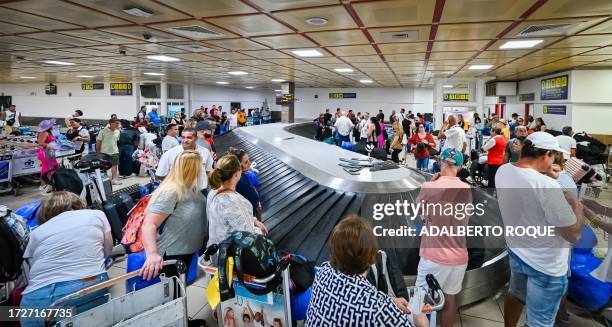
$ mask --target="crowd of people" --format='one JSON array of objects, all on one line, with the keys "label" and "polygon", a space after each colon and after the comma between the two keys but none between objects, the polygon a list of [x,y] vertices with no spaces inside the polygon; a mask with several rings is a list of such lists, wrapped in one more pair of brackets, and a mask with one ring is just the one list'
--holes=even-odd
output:
[{"label": "crowd of people", "polygon": [[[430,171],[430,158],[435,155],[437,172],[421,186],[416,202],[440,204],[462,204],[464,208],[473,201],[470,186],[458,177],[467,159],[468,139],[465,132],[475,131],[476,151],[487,152],[488,188],[495,188],[502,220],[506,226],[555,226],[556,236],[538,239],[526,236],[507,237],[511,279],[504,306],[506,325],[515,326],[525,305],[528,326],[548,326],[569,320],[564,304],[571,244],[580,237],[586,218],[610,233],[612,227],[597,216],[610,210],[577,199],[576,185],[564,170],[564,162],[576,154],[572,128],[566,127],[558,137],[548,133],[542,119],[514,115],[509,123],[493,115],[484,121],[476,114],[470,123],[461,116],[448,115],[441,129],[434,135],[422,114],[401,110],[390,115],[391,131],[387,132],[383,111],[374,116],[338,109],[333,117],[328,110],[317,118],[317,138],[340,145],[344,142],[370,143],[389,152],[393,161],[400,162],[400,153],[413,153],[417,169]],[[143,107],[132,122],[112,117],[96,137],[95,151],[111,155],[113,183],[119,183],[117,175],[130,176],[133,169],[121,166],[136,148],[148,142],[141,137],[164,128],[165,136],[161,142],[161,157],[154,173],[162,182],[150,197],[142,227],[142,239],[146,259],[140,271],[144,279],[152,279],[162,272],[175,276],[177,272],[163,265],[164,260],[179,259],[189,266],[195,253],[209,245],[221,242],[230,232],[241,231],[267,235],[269,230],[263,222],[259,187],[246,149],[231,148],[225,153],[216,153],[214,136],[247,123],[244,111],[234,110],[228,115],[219,107],[195,109],[193,117],[188,119],[182,110],[165,126],[155,110],[148,112]],[[315,277],[305,326],[345,325],[428,326],[428,320],[424,313],[411,313],[403,279],[392,285],[377,282],[379,276],[373,276],[372,266],[379,264],[381,254],[371,226],[364,218],[349,214],[336,225],[330,238],[330,261],[322,264]],[[67,294],[108,279],[104,264],[113,244],[109,223],[102,211],[88,209],[78,195],[62,191],[51,193],[43,199],[38,228],[32,231],[24,256],[29,267],[21,307],[46,307]],[[468,262],[466,237],[421,236],[416,286],[426,287],[428,274],[435,276],[444,294],[445,304],[440,316],[442,327],[453,326],[457,312],[457,295],[461,291]],[[83,112],[79,110],[66,119],[69,139],[81,143],[78,151],[85,152],[91,136],[82,123]],[[469,220],[438,213],[423,215],[425,227],[468,226]],[[55,121],[48,120],[38,125],[39,157],[52,159],[48,146],[54,139],[52,131]],[[95,293],[70,304],[84,310],[94,304]],[[58,164],[49,160],[42,167],[49,172]],[[27,321],[22,325],[41,326],[41,321]],[[359,295],[359,305],[355,305],[355,294]],[[253,117],[263,117],[259,111]]]}]

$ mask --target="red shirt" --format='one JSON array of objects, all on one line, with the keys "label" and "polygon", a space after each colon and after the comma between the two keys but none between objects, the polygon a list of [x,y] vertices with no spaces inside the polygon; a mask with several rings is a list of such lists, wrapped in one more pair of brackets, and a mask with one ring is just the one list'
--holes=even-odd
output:
[{"label": "red shirt", "polygon": [[495,144],[492,148],[488,150],[488,158],[487,163],[490,165],[503,165],[503,160],[505,149],[507,144],[507,140],[501,135],[496,135],[493,139],[495,140]]},{"label": "red shirt", "polygon": [[435,141],[430,133],[426,133],[424,139],[420,138],[417,131],[408,141],[408,143],[413,145],[414,147],[415,145],[414,151],[415,157],[416,157],[421,160],[422,160],[430,155],[429,150],[429,146],[425,146],[425,150],[423,151],[418,151],[418,148],[415,146],[423,140],[425,140],[433,147],[435,146]]}]

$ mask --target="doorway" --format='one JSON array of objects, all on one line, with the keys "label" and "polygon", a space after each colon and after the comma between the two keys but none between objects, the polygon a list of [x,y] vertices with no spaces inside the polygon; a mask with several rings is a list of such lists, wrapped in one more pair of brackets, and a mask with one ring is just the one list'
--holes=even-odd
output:
[{"label": "doorway", "polygon": [[230,110],[235,109],[242,109],[241,106],[241,102],[230,102]]}]

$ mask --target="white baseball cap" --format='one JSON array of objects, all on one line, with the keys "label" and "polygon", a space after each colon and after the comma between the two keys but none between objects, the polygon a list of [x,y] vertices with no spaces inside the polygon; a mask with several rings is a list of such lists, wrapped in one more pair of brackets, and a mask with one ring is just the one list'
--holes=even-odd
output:
[{"label": "white baseball cap", "polygon": [[540,149],[547,150],[556,151],[564,153],[569,154],[569,152],[561,148],[559,145],[557,138],[547,132],[543,132],[535,132],[528,136],[526,139],[531,141],[534,147]]}]

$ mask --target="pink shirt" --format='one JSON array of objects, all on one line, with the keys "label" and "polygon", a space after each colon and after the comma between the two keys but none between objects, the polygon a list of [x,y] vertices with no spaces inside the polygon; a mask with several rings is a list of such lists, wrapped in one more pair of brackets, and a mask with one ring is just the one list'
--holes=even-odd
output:
[{"label": "pink shirt", "polygon": [[[472,196],[470,186],[456,177],[441,176],[438,180],[423,183],[416,203],[423,201],[423,206],[428,203],[435,204],[441,204],[443,208],[450,205],[456,208],[456,204],[462,203],[465,204],[472,203]],[[424,235],[421,238],[420,249],[420,256],[436,263],[444,265],[460,265],[467,264],[468,260],[467,246],[465,237],[455,236],[438,236]],[[425,217],[427,227],[436,226],[442,228],[443,226],[451,230],[451,227],[462,226],[467,226],[469,219],[467,215],[462,220],[456,217],[458,211],[453,215],[444,214],[444,210],[434,210],[431,206],[426,214]]]}]

